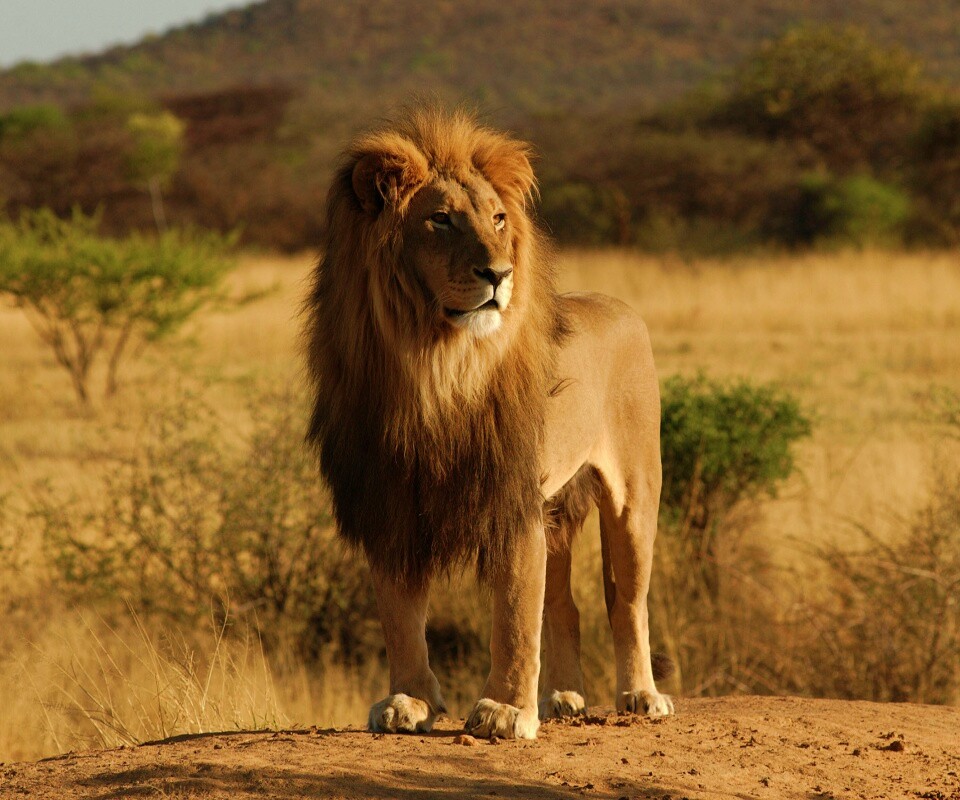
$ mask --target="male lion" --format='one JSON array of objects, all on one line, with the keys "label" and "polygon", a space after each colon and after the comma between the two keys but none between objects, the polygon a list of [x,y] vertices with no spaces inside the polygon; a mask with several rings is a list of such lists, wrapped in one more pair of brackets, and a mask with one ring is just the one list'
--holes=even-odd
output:
[{"label": "male lion", "polygon": [[[658,716],[673,713],[671,700],[657,691],[649,648],[647,598],[661,481],[658,387],[647,330],[638,315],[616,299],[594,294],[559,295],[554,288],[553,258],[526,210],[535,185],[527,145],[476,124],[469,116],[420,108],[352,143],[329,191],[325,239],[308,306],[308,361],[316,398],[308,437],[317,447],[342,537],[363,549],[371,567],[390,666],[390,695],[371,707],[368,726],[375,731],[429,731],[445,705],[428,661],[425,631],[429,580],[474,559],[493,596],[492,666],[484,691],[467,719],[466,730],[481,736],[535,738],[540,718],[584,712],[578,617],[570,589],[571,543],[593,501],[600,505],[606,603],[615,643],[618,709]],[[541,633],[544,623],[546,664],[541,699],[537,702]]]}]

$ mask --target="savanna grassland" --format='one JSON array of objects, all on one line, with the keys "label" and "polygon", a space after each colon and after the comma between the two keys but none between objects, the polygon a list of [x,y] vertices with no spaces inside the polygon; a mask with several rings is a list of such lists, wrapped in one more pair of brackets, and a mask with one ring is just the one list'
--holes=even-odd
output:
[{"label": "savanna grassland", "polygon": [[[107,529],[108,515],[94,511],[115,494],[117,463],[134,463],[194,425],[194,408],[206,418],[209,450],[177,449],[199,470],[217,468],[216,452],[257,444],[258,418],[280,419],[293,442],[305,423],[298,315],[312,259],[249,254],[230,278],[230,294],[262,298],[199,313],[176,342],[148,346],[125,367],[120,395],[81,410],[60,370],[18,309],[0,309],[0,581],[3,585],[0,625],[0,760],[31,759],[91,744],[107,746],[205,730],[363,723],[368,703],[387,688],[375,620],[351,617],[352,639],[329,624],[355,594],[322,607],[327,618],[308,620],[330,634],[313,649],[297,645],[306,628],[278,633],[268,607],[234,607],[227,596],[205,602],[190,594],[109,593],[114,584],[78,583],[52,529],[69,525],[81,544]],[[826,624],[812,612],[824,587],[822,573],[810,568],[817,548],[899,542],[954,481],[960,456],[943,400],[960,391],[960,268],[955,253],[894,253],[868,250],[795,256],[757,256],[715,261],[651,257],[613,250],[562,252],[562,287],[605,291],[628,300],[643,313],[650,327],[660,373],[775,381],[796,396],[813,422],[811,435],[796,446],[798,470],[774,499],[753,502],[732,520],[749,543],[736,552],[747,580],[755,563],[762,563],[765,579],[754,584],[756,595],[785,595],[775,631],[784,659],[753,673],[741,667],[699,673],[685,664],[666,688],[684,695],[766,690],[892,700],[850,667],[846,680],[826,687],[796,653],[819,632],[799,623]],[[486,604],[458,585],[439,588],[434,602],[434,645],[447,644],[439,674],[454,712],[462,710],[482,679]],[[576,592],[584,629],[584,655],[591,703],[609,703],[611,684],[595,522],[591,520],[579,542]],[[291,447],[247,494],[273,491],[305,456]],[[660,647],[672,648],[664,614],[654,607],[654,635]],[[337,578],[349,570],[363,583],[362,569],[329,551]],[[958,702],[918,683],[912,699]],[[743,642],[765,641],[757,631],[741,630]],[[297,518],[304,510],[291,505],[278,518]],[[889,643],[862,641],[861,648],[886,648]],[[134,550],[127,566],[135,572],[138,561]],[[171,556],[170,569],[186,569]],[[847,617],[864,612],[853,603]]]}]

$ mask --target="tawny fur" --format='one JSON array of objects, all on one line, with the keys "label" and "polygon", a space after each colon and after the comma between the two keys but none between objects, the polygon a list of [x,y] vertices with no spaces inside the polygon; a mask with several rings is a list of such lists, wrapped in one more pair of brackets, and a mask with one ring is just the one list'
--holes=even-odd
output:
[{"label": "tawny fur", "polygon": [[[339,529],[345,540],[363,549],[371,566],[390,667],[390,694],[370,708],[369,726],[376,731],[428,731],[444,707],[439,681],[430,668],[425,636],[429,581],[437,574],[474,559],[492,592],[491,668],[486,684],[465,725],[475,735],[535,738],[540,717],[582,713],[586,703],[580,659],[579,618],[571,590],[572,540],[593,503],[599,506],[605,585],[617,673],[616,708],[659,716],[674,713],[671,699],[657,690],[650,651],[647,601],[660,490],[659,393],[649,336],[640,316],[617,299],[591,294],[557,296],[548,248],[526,211],[535,185],[526,145],[480,126],[468,117],[420,109],[353,143],[329,193],[325,242],[308,303],[308,361],[316,395],[309,435],[319,451],[322,471],[331,488]],[[537,703],[542,633],[546,667]]]},{"label": "tawny fur", "polygon": [[[553,378],[554,353],[565,329],[546,245],[524,211],[535,185],[525,145],[476,124],[468,117],[420,109],[388,128],[360,138],[349,151],[329,192],[323,249],[309,301],[308,361],[316,396],[309,436],[319,449],[322,472],[331,486],[340,532],[348,542],[362,547],[371,563],[416,586],[450,567],[476,559],[482,575],[501,569],[511,556],[513,536],[542,511],[539,463],[542,442],[544,407]],[[511,248],[518,278],[505,331],[490,341],[459,335],[436,323],[436,312],[403,262],[402,226],[409,199],[432,171],[455,177],[478,171],[501,196],[513,221]],[[384,174],[384,192],[394,201],[381,208],[378,194],[367,191]]]}]

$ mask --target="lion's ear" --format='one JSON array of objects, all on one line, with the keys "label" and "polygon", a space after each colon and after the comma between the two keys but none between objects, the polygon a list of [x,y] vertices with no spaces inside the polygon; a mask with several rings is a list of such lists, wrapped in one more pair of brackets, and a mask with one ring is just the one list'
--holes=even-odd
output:
[{"label": "lion's ear", "polygon": [[352,187],[364,211],[375,216],[387,207],[396,208],[401,206],[426,179],[428,171],[426,159],[411,142],[401,139],[389,141],[379,137],[364,143],[354,154],[355,163],[352,172]]},{"label": "lion's ear", "polygon": [[531,160],[531,150],[527,144],[491,132],[476,147],[473,158],[474,166],[481,172],[500,194],[511,196],[522,205],[532,198],[536,190],[536,182]]}]

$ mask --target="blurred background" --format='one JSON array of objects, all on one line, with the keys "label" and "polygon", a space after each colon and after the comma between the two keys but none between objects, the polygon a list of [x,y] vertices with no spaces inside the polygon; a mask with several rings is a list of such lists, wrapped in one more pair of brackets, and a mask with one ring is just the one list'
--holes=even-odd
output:
[{"label": "blurred background", "polygon": [[[694,3],[633,0],[587,4],[555,0],[509,8],[493,1],[435,3],[427,10],[406,1],[364,3],[276,0],[242,7],[96,54],[13,64],[0,75],[0,200],[9,213],[25,207],[104,209],[104,226],[118,232],[154,224],[143,172],[130,167],[142,155],[144,122],[175,151],[157,173],[165,182],[164,202],[171,221],[240,232],[243,242],[291,251],[316,245],[326,182],[337,154],[353,132],[418,94],[479,108],[489,121],[531,139],[540,153],[544,220],[562,242],[718,253],[765,245],[796,247],[827,241],[954,245],[959,226],[957,140],[960,124],[957,8],[937,0],[903,4],[878,0],[791,2],[772,0]],[[22,41],[43,27],[87,37],[84,27],[100,22],[106,42],[122,34],[146,5],[126,3],[124,15],[100,13],[89,3],[18,31]],[[31,4],[32,14],[43,19],[43,4]]]},{"label": "blurred background", "polygon": [[[630,301],[648,319],[663,387],[664,496],[651,608],[655,646],[679,665],[665,689],[684,695],[753,692],[956,704],[960,698],[960,54],[960,5],[942,0],[757,0],[473,3],[322,0],[74,4],[11,1],[0,12],[0,699],[0,761],[230,727],[363,724],[368,704],[387,692],[384,654],[365,569],[334,541],[327,497],[302,442],[307,406],[299,349],[299,311],[321,233],[325,192],[340,151],[353,134],[418,96],[475,109],[483,120],[533,142],[541,194],[537,215],[558,243],[563,288],[606,291]],[[463,713],[485,679],[488,603],[469,575],[437,586],[429,634],[435,666],[454,713]],[[611,647],[601,596],[596,520],[578,540],[576,595],[581,609],[589,703],[612,703]]]}]

